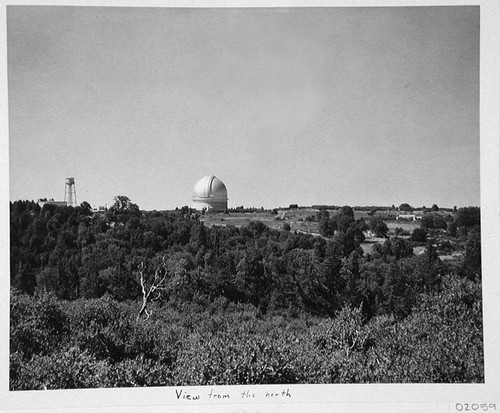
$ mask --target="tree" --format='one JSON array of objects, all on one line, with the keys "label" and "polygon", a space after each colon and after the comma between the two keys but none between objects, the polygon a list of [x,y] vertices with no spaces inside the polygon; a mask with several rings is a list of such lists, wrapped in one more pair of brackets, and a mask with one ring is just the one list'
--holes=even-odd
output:
[{"label": "tree", "polygon": [[207,234],[206,229],[203,222],[199,222],[198,224],[192,226],[191,229],[190,243],[192,244],[194,248],[198,250],[201,248],[205,248],[207,244]]},{"label": "tree", "polygon": [[338,307],[340,303],[341,282],[340,273],[342,266],[342,247],[336,242],[329,240],[325,246],[325,258],[320,261],[312,252],[301,249],[296,249],[290,252],[286,257],[287,273],[291,274],[297,289],[298,296],[298,300],[309,312],[319,314],[333,314]]},{"label": "tree", "polygon": [[402,238],[396,238],[388,239],[384,244],[384,248],[386,251],[386,253],[391,255],[397,260],[402,258],[409,257],[413,255],[413,249],[410,242]]},{"label": "tree", "polygon": [[375,218],[376,219],[371,219],[368,224],[370,230],[374,232],[377,237],[386,237],[388,231],[388,227],[387,226],[382,220]]},{"label": "tree", "polygon": [[435,228],[434,223],[433,215],[431,214],[426,214],[422,217],[421,222],[421,228],[425,229],[423,230],[433,229]]},{"label": "tree", "polygon": [[462,227],[471,228],[475,226],[480,226],[480,207],[467,207],[465,208],[459,208],[455,216],[455,220],[458,227]]},{"label": "tree", "polygon": [[433,204],[431,208],[432,211],[435,212],[439,211],[439,206],[438,208],[437,204]]},{"label": "tree", "polygon": [[436,213],[428,213],[423,216],[421,222],[421,228],[426,229],[424,230],[435,229],[447,229],[448,226],[446,221],[440,214]]},{"label": "tree", "polygon": [[344,287],[342,294],[344,303],[348,303],[358,305],[361,303],[361,299],[359,296],[358,287],[359,289],[360,267],[360,258],[358,253],[354,252],[348,257],[342,260],[342,267],[339,274],[342,280]]},{"label": "tree", "polygon": [[341,216],[347,216],[353,219],[354,219],[354,212],[353,208],[347,205],[343,206],[342,206],[339,211]]},{"label": "tree", "polygon": [[407,203],[403,203],[399,206],[399,210],[402,211],[404,211],[409,212],[413,210],[413,208]]},{"label": "tree", "polygon": [[354,221],[352,217],[349,215],[340,214],[342,215],[340,215],[336,217],[336,221],[338,229],[339,230],[343,232],[346,232],[350,226]]},{"label": "tree", "polygon": [[259,308],[264,312],[266,311],[268,302],[268,293],[270,285],[270,275],[267,270],[265,260],[256,248],[250,248],[236,266],[236,281],[241,292],[247,301]]},{"label": "tree", "polygon": [[119,195],[114,198],[114,203],[110,209],[114,211],[123,211],[127,210],[138,211],[139,209],[138,205],[135,204],[131,202],[130,198],[126,196],[122,195]]},{"label": "tree", "polygon": [[318,229],[321,235],[325,237],[329,237],[333,236],[337,227],[337,222],[335,217],[330,218],[328,211],[325,209],[323,209],[318,212]]},{"label": "tree", "polygon": [[426,240],[427,232],[425,229],[421,228],[415,228],[410,237],[411,242],[412,241],[419,242],[425,242]]},{"label": "tree", "polygon": [[281,230],[289,232],[291,229],[291,228],[290,224],[285,222],[285,223],[282,224],[281,229]]},{"label": "tree", "polygon": [[362,221],[358,220],[359,221],[352,221],[348,228],[344,231],[338,231],[335,236],[334,240],[343,247],[343,253],[346,257],[354,251],[360,249],[360,244],[365,241],[365,237],[363,233],[366,224]]},{"label": "tree", "polygon": [[59,285],[59,273],[57,268],[53,267],[45,267],[41,272],[36,275],[36,282],[37,288],[36,286],[37,291],[40,291],[57,293]]},{"label": "tree", "polygon": [[472,280],[481,278],[481,239],[480,230],[476,228],[472,230],[468,233],[467,239],[466,246],[465,258],[463,266],[463,272],[466,277]]},{"label": "tree", "polygon": [[457,235],[457,225],[455,221],[451,221],[447,223],[447,230],[449,234],[450,235],[454,237]]},{"label": "tree", "polygon": [[81,203],[80,206],[81,212],[82,210],[85,215],[91,215],[92,208],[88,202],[85,201]]}]

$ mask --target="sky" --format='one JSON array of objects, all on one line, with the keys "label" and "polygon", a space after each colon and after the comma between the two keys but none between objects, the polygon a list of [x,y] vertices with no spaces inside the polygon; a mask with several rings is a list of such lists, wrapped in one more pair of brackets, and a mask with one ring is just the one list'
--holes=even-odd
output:
[{"label": "sky", "polygon": [[230,206],[274,208],[291,204],[365,205],[460,206],[479,205],[479,10],[478,6],[347,8],[158,8],[7,6],[10,199],[64,198],[66,176],[75,178],[78,203],[86,201],[93,205],[110,205],[116,195],[126,195],[143,210],[164,210],[191,204],[194,184],[205,175],[215,175],[227,185]]}]

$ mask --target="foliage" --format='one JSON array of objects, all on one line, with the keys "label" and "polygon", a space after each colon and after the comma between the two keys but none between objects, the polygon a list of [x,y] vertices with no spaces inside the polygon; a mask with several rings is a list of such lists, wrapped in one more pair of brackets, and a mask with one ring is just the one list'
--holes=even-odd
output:
[{"label": "foliage", "polygon": [[413,210],[413,207],[411,206],[407,203],[402,203],[399,207],[399,211],[404,211],[409,212]]},{"label": "foliage", "polygon": [[435,229],[447,229],[447,223],[445,219],[438,213],[426,213],[422,218],[421,222],[421,226],[424,230]]},{"label": "foliage", "polygon": [[480,225],[480,209],[477,207],[466,207],[464,208],[459,208],[456,213],[456,217],[455,219],[457,226],[461,227],[472,228]]},{"label": "foliage", "polygon": [[[393,236],[374,246],[371,254],[364,255],[360,246],[369,227],[380,236],[387,236],[387,226],[379,219],[355,219],[353,208],[346,206],[330,211],[321,208],[316,217],[322,237],[293,231],[287,225],[275,230],[256,220],[242,227],[205,226],[188,206],[175,211],[140,211],[125,197],[117,197],[116,203],[108,212],[92,214],[88,205],[72,208],[22,201],[11,203],[11,261],[10,388],[20,389],[219,384],[399,382],[459,382],[482,381],[481,242],[476,209],[459,209],[451,222],[456,223],[456,238],[436,242],[436,218],[432,228],[416,228],[410,240]],[[140,271],[148,284],[159,270],[165,286],[150,304],[151,317],[137,318],[141,305]],[[445,266],[437,257],[436,246],[460,244],[465,250],[464,259]],[[415,257],[413,252],[414,241],[425,245],[424,253]],[[471,351],[466,361],[466,348]]]},{"label": "foliage", "polygon": [[32,298],[11,289],[10,337],[10,346],[11,352],[17,353],[23,357],[28,358],[34,355],[46,354],[52,351],[54,347],[60,344],[68,330],[68,322],[66,314],[62,311],[61,306],[53,294],[47,294],[43,293]]},{"label": "foliage", "polygon": [[370,230],[374,232],[375,236],[380,237],[386,237],[386,236],[388,232],[388,228],[387,225],[380,219],[374,218],[369,221],[368,225],[370,229]]},{"label": "foliage", "polygon": [[475,227],[474,229],[469,232],[467,238],[466,243],[465,258],[463,264],[462,270],[462,274],[466,277],[470,279],[481,279],[481,237],[479,228]]},{"label": "foliage", "polygon": [[421,300],[412,315],[400,323],[395,323],[377,339],[378,345],[369,352],[377,367],[377,376],[384,380],[375,379],[374,381],[384,381],[401,383],[408,382],[480,382],[484,380],[483,371],[482,320],[480,300],[480,285],[461,279],[446,277],[444,281],[444,288],[442,292],[422,296]]},{"label": "foliage", "polygon": [[425,229],[421,228],[415,228],[412,233],[410,239],[410,240],[418,243],[422,243],[426,241],[427,236],[427,232]]},{"label": "foliage", "polygon": [[[137,303],[119,303],[110,298],[59,303],[67,324],[66,336],[44,353],[28,355],[19,351],[11,352],[11,390],[64,388],[243,384],[403,382],[484,382],[480,283],[447,275],[443,280],[443,291],[420,294],[409,317],[399,319],[393,315],[377,315],[368,320],[362,308],[345,305],[331,317],[319,317],[303,314],[298,317],[276,312],[263,316],[252,304],[235,304],[223,299],[201,305],[194,303],[177,306],[172,303],[157,308],[151,319],[136,321]],[[11,309],[18,328],[30,320],[17,305]],[[24,303],[32,306],[39,299],[22,295]]]}]

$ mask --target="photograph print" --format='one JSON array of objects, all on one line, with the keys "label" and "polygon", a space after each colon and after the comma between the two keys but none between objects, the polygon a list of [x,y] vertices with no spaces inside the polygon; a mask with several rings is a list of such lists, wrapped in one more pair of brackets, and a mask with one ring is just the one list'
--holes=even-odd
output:
[{"label": "photograph print", "polygon": [[9,391],[95,388],[297,384],[430,383],[485,383],[482,304],[479,105],[480,7],[476,6],[380,7],[270,7],[240,8],[37,6],[12,5],[6,7],[9,141],[10,254]]}]

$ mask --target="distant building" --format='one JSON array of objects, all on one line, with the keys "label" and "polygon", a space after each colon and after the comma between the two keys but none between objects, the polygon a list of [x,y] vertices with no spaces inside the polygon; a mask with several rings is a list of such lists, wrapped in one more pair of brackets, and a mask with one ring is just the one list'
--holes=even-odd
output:
[{"label": "distant building", "polygon": [[193,190],[193,201],[192,208],[199,210],[205,210],[226,211],[228,207],[228,199],[226,186],[223,182],[213,175],[209,175],[204,177],[197,182]]},{"label": "distant building", "polygon": [[421,220],[422,218],[422,216],[421,215],[411,214],[401,214],[396,217],[396,220],[411,220],[409,221]]},{"label": "distant building", "polygon": [[48,200],[44,199],[39,199],[37,202],[40,206],[42,209],[45,204],[60,206],[67,206],[67,201],[56,201],[53,199]]},{"label": "distant building", "polygon": [[76,196],[75,180],[71,177],[72,178],[66,178],[65,195],[65,201],[55,201],[53,198],[49,200],[45,198],[40,199],[36,202],[42,207],[47,204],[58,206],[70,206],[77,207]]}]

